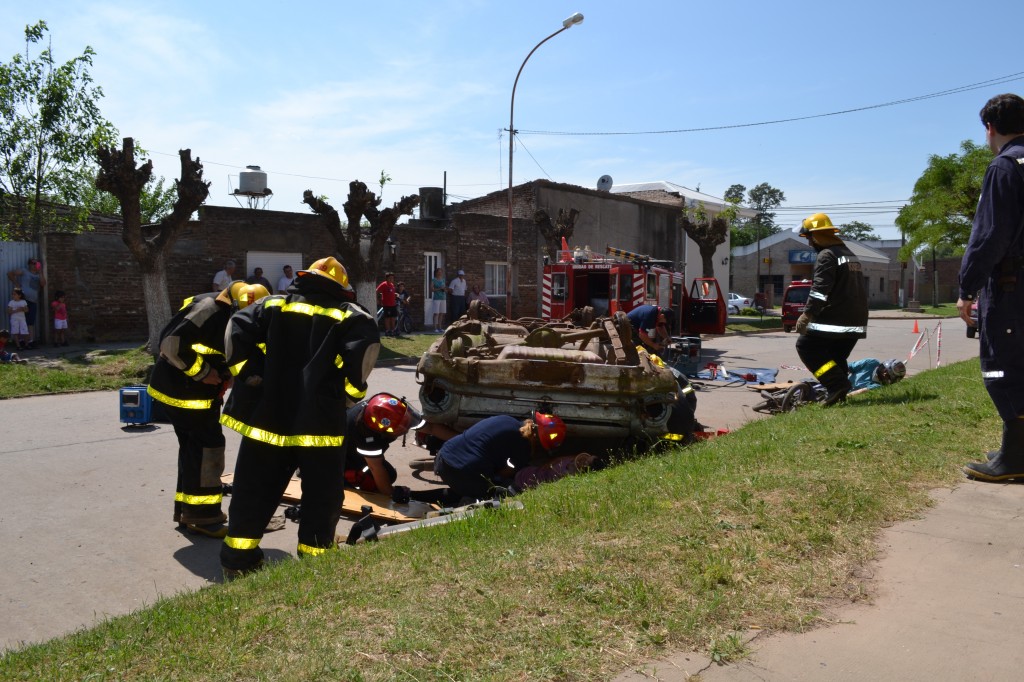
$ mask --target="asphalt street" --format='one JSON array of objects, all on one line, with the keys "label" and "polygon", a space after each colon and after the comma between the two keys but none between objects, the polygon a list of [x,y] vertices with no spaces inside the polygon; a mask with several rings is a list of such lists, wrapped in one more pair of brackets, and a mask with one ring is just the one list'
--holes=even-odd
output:
[{"label": "asphalt street", "polygon": [[[4,428],[0,457],[8,482],[0,503],[0,648],[15,648],[89,627],[107,617],[145,608],[161,598],[220,582],[219,540],[179,533],[172,519],[177,444],[170,425],[126,426],[119,421],[119,394],[114,391],[15,399],[1,402]],[[704,338],[702,362],[726,363],[727,368],[798,367],[793,334],[771,333]],[[750,407],[761,399],[756,391],[708,382],[698,393],[698,419],[711,428],[734,430],[752,419],[767,418]],[[871,319],[868,339],[859,343],[852,357],[906,358],[918,337],[912,332],[913,318]],[[414,364],[376,369],[371,377],[370,392],[385,391],[418,399]],[[942,320],[941,362],[950,363],[977,355],[977,341],[965,338],[962,321]],[[413,446],[389,449],[388,457],[399,469],[399,483],[420,489],[441,485],[428,474],[413,475],[407,461],[425,456],[425,451]],[[296,526],[289,521],[284,530],[268,533],[262,545],[271,559],[295,555]],[[929,331],[930,343],[907,365],[911,375],[935,365],[937,352],[936,319],[920,318],[920,331]],[[227,429],[227,470],[232,471],[240,437]],[[806,369],[781,369],[779,380],[807,378]]]}]

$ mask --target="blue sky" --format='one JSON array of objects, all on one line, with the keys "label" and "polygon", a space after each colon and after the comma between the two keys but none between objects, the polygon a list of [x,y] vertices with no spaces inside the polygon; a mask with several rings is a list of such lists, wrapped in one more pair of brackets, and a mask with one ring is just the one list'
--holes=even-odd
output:
[{"label": "blue sky", "polygon": [[[24,50],[22,27],[41,18],[48,23],[55,53],[63,61],[90,44],[97,53],[92,74],[105,91],[101,112],[120,130],[150,151],[157,176],[178,177],[177,149],[190,148],[204,163],[213,205],[237,205],[231,193],[244,166],[258,163],[268,174],[272,209],[303,212],[302,190],[325,194],[340,208],[353,178],[375,187],[383,169],[393,178],[383,192],[386,206],[423,186],[446,186],[452,202],[507,188],[509,107],[515,73],[530,50],[577,10],[586,20],[544,44],[530,57],[516,89],[514,182],[543,178],[591,187],[606,173],[620,183],[666,180],[719,197],[734,182],[750,187],[766,181],[787,195],[776,221],[785,228],[822,209],[838,223],[861,219],[886,238],[896,238],[893,209],[908,198],[930,155],[956,153],[962,140],[985,141],[976,112],[989,97],[1002,92],[1024,93],[1024,52],[1014,34],[1024,16],[1021,0],[999,0],[978,4],[950,0],[842,3],[577,0],[379,2],[64,2],[25,3],[0,0],[0,60]],[[546,135],[525,132],[628,133],[718,127],[826,114],[928,95],[1010,76],[1015,80],[902,104],[778,124],[668,134]]]}]

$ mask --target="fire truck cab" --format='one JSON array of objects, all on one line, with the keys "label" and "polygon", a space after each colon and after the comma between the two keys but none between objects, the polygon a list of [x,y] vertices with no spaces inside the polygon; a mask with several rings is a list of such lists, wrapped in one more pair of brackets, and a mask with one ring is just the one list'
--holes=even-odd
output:
[{"label": "fire truck cab", "polygon": [[545,264],[543,271],[541,299],[542,317],[547,320],[562,320],[576,308],[593,307],[595,317],[611,316],[620,311],[626,313],[641,305],[655,305],[673,310],[670,333],[674,336],[689,334],[719,334],[724,332],[727,312],[723,294],[715,278],[698,278],[694,280],[688,295],[682,273],[672,270],[672,263],[608,246],[604,256],[595,254],[588,249],[558,252],[557,262]]}]

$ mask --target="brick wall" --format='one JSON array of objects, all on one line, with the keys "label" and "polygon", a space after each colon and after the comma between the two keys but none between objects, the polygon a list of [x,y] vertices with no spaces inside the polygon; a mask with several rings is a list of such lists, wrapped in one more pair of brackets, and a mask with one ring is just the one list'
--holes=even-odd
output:
[{"label": "brick wall", "polygon": [[[46,234],[48,288],[51,298],[58,289],[66,291],[69,313],[69,337],[81,341],[144,341],[147,336],[146,314],[139,268],[121,239],[120,225],[107,224],[83,234]],[[237,262],[239,274],[248,271],[244,256],[248,250],[301,251],[304,265],[332,252],[329,235],[314,215],[224,207],[200,207],[199,219],[181,231],[168,256],[166,264],[169,301],[174,310],[185,297],[211,290],[213,276],[229,257]]]},{"label": "brick wall", "polygon": [[937,303],[955,302],[959,296],[959,274],[962,257],[936,259],[934,263],[930,258],[923,257],[920,264],[922,268],[916,273],[917,287],[917,300],[924,304],[931,305],[934,299],[933,292],[935,280],[935,272],[938,271]]},{"label": "brick wall", "polygon": [[[119,221],[98,222],[93,231],[77,235],[50,233],[46,235],[48,286],[50,294],[61,288],[67,295],[71,339],[92,341],[144,341],[148,333],[139,269],[122,240]],[[251,271],[245,254],[250,251],[302,252],[302,266],[333,252],[332,240],[316,215],[242,208],[206,206],[199,209],[199,219],[183,229],[167,257],[168,290],[171,307],[176,309],[185,297],[210,290],[213,277],[227,259],[236,260],[238,276]],[[580,229],[594,231],[589,240],[598,248],[609,240],[621,248],[646,249],[656,257],[678,258],[675,253],[660,254],[657,247],[678,251],[672,232],[676,225],[662,215],[665,209],[649,203],[569,185],[538,181],[515,188],[513,236],[513,264],[516,280],[513,316],[539,316],[539,288],[543,241],[532,217],[542,197],[556,197],[558,206],[543,205],[551,213],[584,201]],[[507,260],[507,192],[497,192],[452,207],[452,220],[415,220],[397,226],[393,235],[399,246],[395,258],[386,257],[383,270],[375,275],[379,282],[388,269],[411,290],[417,301],[410,310],[416,328],[422,328],[426,252],[441,252],[449,281],[461,267],[470,282],[484,283],[484,262]],[[603,237],[608,228],[630,235],[633,239]],[[491,301],[494,307],[504,312],[504,301]],[[643,242],[654,234],[658,245]]]}]

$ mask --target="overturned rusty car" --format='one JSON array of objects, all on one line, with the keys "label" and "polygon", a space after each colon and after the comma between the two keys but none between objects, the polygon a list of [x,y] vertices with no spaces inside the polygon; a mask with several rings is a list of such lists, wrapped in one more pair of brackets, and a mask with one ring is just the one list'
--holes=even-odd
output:
[{"label": "overturned rusty car", "polygon": [[686,440],[693,425],[693,406],[684,396],[685,378],[635,346],[629,321],[623,313],[593,320],[592,308],[578,309],[561,321],[546,321],[536,318],[505,319],[496,310],[473,303],[467,316],[452,324],[421,358],[417,367],[421,406],[426,420],[462,431],[481,419],[500,414],[527,417],[535,410],[554,413],[567,424],[567,438],[579,447],[601,450],[634,446],[645,447],[661,439]]}]

